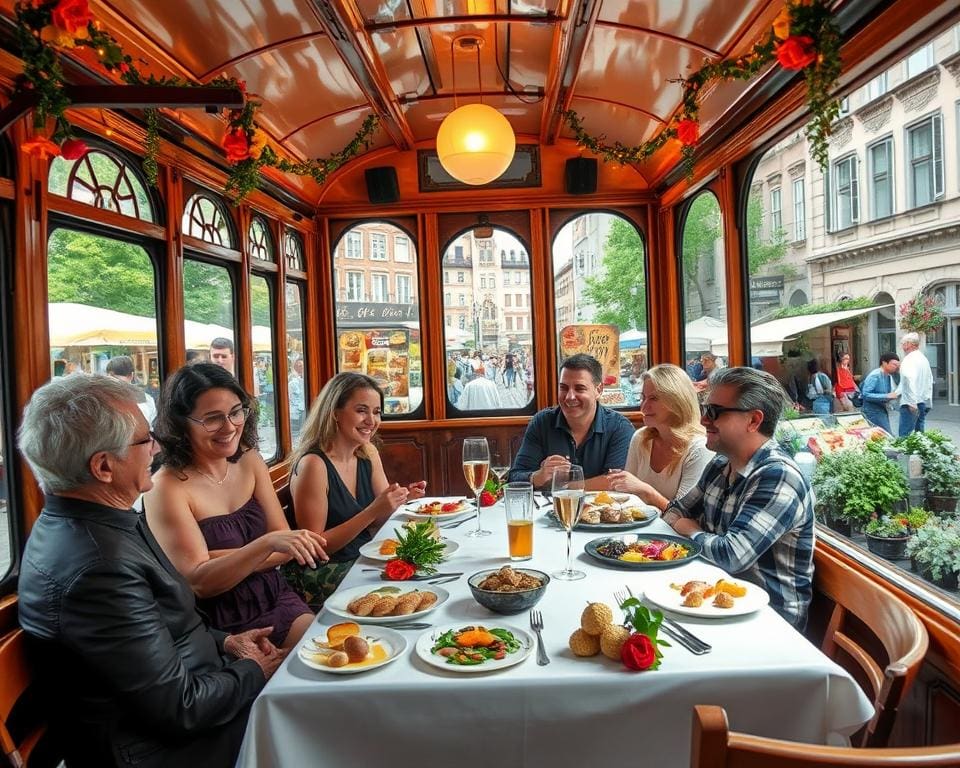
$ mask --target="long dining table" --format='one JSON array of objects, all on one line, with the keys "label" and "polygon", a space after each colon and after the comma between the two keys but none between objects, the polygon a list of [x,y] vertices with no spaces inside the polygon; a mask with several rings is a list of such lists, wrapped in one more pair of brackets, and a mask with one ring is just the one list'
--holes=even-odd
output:
[{"label": "long dining table", "polygon": [[[567,646],[587,602],[601,601],[615,609],[614,592],[629,587],[635,594],[666,580],[681,582],[695,576],[723,575],[700,558],[668,570],[632,570],[609,567],[586,554],[583,546],[600,535],[595,531],[573,531],[574,567],[587,573],[580,581],[551,580],[538,606],[544,618],[543,638],[551,663],[540,667],[533,652],[523,662],[495,672],[466,674],[428,665],[413,650],[420,635],[473,625],[529,628],[529,615],[498,616],[473,600],[466,579],[475,572],[509,564],[505,515],[500,504],[481,510],[482,524],[494,533],[481,539],[466,536],[476,521],[442,531],[460,547],[440,569],[465,575],[442,587],[450,592],[449,600],[424,617],[434,628],[404,631],[408,647],[394,662],[356,674],[337,675],[311,668],[292,652],[255,701],[237,764],[244,768],[313,765],[331,768],[359,766],[489,768],[493,766],[540,766],[581,768],[585,765],[657,765],[663,768],[688,766],[693,705],[710,703],[724,707],[734,730],[810,743],[839,743],[873,716],[873,706],[853,679],[768,606],[749,614],[715,620],[669,614],[712,646],[711,653],[696,656],[676,643],[666,648],[659,670],[635,672],[603,656],[577,658]],[[533,559],[514,564],[553,573],[565,566],[565,533],[540,509],[535,519]],[[378,573],[367,570],[384,564],[359,558],[339,589],[383,586]],[[344,619],[323,611],[305,637],[325,636],[325,628]],[[659,518],[634,533],[667,534],[673,532]],[[406,516],[400,513],[377,536],[386,539]]]}]

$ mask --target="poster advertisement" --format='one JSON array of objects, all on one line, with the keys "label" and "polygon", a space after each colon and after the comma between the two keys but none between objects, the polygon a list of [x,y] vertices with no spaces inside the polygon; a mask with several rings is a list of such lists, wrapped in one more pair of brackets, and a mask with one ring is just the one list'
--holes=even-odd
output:
[{"label": "poster advertisement", "polygon": [[619,330],[615,325],[601,324],[566,325],[560,332],[560,356],[561,360],[578,353],[590,354],[600,362],[603,373],[604,390],[600,402],[605,405],[620,406],[629,404],[620,388]]},{"label": "poster advertisement", "polygon": [[410,409],[409,394],[409,331],[405,329],[366,329],[340,332],[338,341],[340,370],[363,373],[373,378],[384,393],[386,414],[408,413]]}]

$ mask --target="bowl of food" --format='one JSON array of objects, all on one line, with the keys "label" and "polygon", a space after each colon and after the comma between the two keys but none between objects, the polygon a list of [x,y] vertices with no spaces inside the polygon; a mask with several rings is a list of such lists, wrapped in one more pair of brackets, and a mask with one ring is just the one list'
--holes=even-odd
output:
[{"label": "bowl of food", "polygon": [[516,614],[527,610],[537,604],[542,597],[550,580],[549,576],[542,571],[526,568],[514,568],[507,566],[499,569],[481,571],[470,576],[467,582],[475,600],[487,609],[500,614]]}]

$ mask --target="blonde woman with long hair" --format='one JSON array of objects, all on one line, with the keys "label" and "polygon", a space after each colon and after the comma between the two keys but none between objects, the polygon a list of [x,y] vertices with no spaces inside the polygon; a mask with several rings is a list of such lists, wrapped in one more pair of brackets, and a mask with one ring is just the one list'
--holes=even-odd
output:
[{"label": "blonde woman with long hair", "polygon": [[714,453],[706,448],[705,431],[700,422],[700,408],[694,387],[684,369],[670,364],[661,364],[641,374],[642,391],[641,412],[644,417],[644,426],[637,431],[631,441],[624,469],[609,472],[610,490],[634,493],[645,502],[663,511],[673,498],[680,498],[695,486]]},{"label": "blonde woman with long hair", "polygon": [[405,487],[387,481],[379,454],[373,440],[380,425],[383,408],[383,395],[373,378],[357,373],[340,373],[329,380],[312,406],[300,436],[300,442],[292,458],[291,489],[294,516],[299,527],[324,535],[330,563],[312,570],[291,562],[283,568],[287,579],[316,609],[333,592],[359,555],[359,551],[403,502],[423,496],[426,484],[424,480]]}]

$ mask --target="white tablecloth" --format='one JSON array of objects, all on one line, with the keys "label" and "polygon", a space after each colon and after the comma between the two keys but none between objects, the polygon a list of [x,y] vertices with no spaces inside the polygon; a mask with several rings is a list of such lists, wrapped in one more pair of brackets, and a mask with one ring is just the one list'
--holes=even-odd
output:
[{"label": "white tablecloth", "polygon": [[[552,581],[538,606],[545,619],[544,641],[552,664],[538,667],[534,653],[521,664],[499,672],[467,675],[432,668],[416,657],[412,646],[425,630],[405,631],[410,646],[402,658],[381,668],[343,677],[311,669],[291,654],[254,703],[238,764],[247,768],[282,766],[387,766],[391,768],[524,766],[647,765],[687,767],[693,705],[716,704],[725,707],[733,730],[822,744],[832,736],[852,733],[872,716],[872,705],[853,680],[768,607],[748,616],[716,620],[676,617],[714,647],[711,654],[696,657],[676,644],[666,650],[660,670],[636,673],[605,657],[575,658],[566,645],[587,601],[602,601],[614,607],[613,591],[627,584],[637,593],[648,579],[684,581],[689,574],[711,568],[701,560],[671,570],[627,571],[604,567],[582,552],[585,543],[598,535],[574,531],[575,566],[589,575],[578,582]],[[450,601],[425,618],[445,630],[470,624],[527,626],[528,616],[496,616],[475,603],[465,581],[474,572],[508,563],[505,520],[501,506],[483,510],[483,524],[495,534],[481,539],[465,537],[475,520],[444,533],[461,547],[441,569],[465,572],[460,580],[443,586],[451,592]],[[523,565],[554,573],[565,564],[565,535],[542,517],[535,522],[534,558]],[[359,559],[342,586],[382,585],[377,575],[361,569],[379,564]],[[641,532],[668,533],[668,527],[659,520]],[[343,619],[321,613],[317,624],[329,625]],[[312,626],[307,637],[323,633]]]}]

